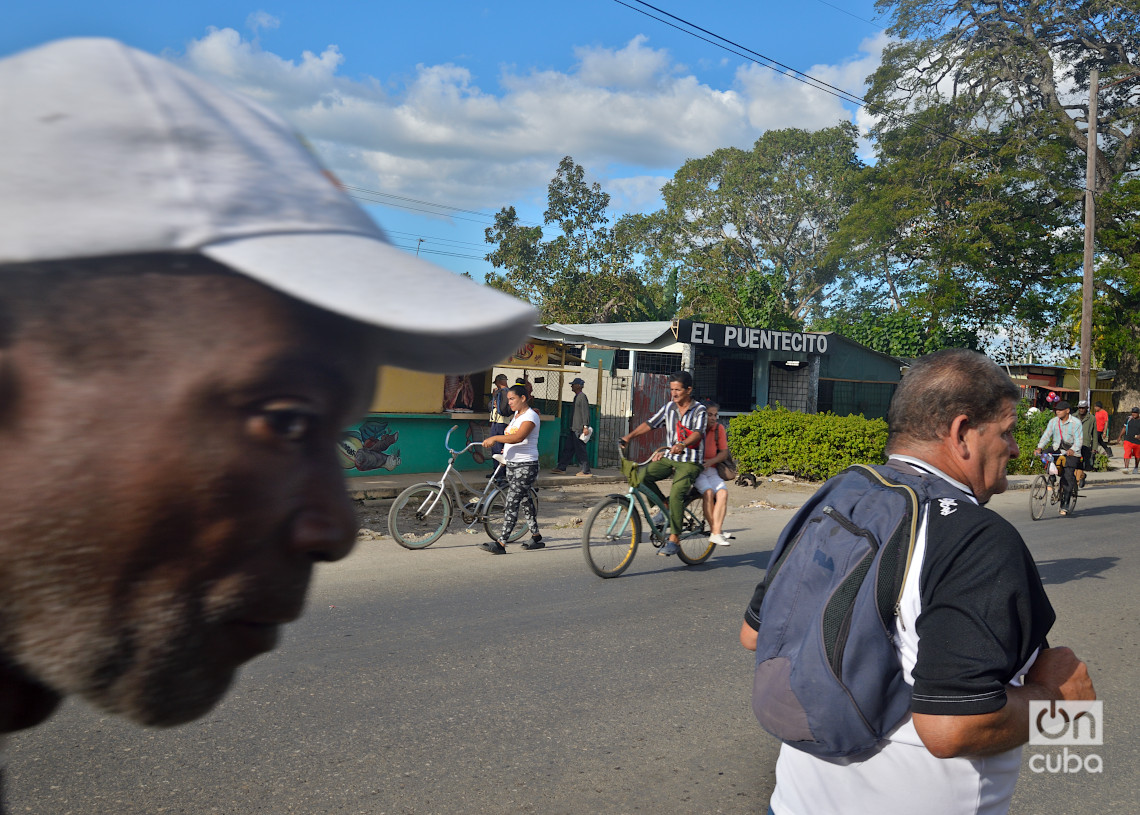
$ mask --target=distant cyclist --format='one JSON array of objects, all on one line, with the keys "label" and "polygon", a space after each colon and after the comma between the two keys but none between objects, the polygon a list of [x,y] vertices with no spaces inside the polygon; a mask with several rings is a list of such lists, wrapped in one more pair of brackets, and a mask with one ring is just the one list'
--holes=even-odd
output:
[{"label": "distant cyclist", "polygon": [[1063,456],[1057,462],[1064,491],[1059,515],[1066,516],[1069,512],[1071,498],[1077,495],[1077,472],[1081,466],[1081,451],[1083,432],[1083,427],[1080,420],[1071,415],[1069,402],[1062,399],[1055,402],[1052,407],[1055,412],[1055,418],[1049,422],[1034,451],[1034,456],[1040,456],[1043,449],[1059,451]]}]

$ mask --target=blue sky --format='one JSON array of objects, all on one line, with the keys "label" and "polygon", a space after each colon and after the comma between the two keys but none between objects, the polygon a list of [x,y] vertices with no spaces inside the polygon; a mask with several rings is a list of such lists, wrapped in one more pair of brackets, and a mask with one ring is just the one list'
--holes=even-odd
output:
[{"label": "blue sky", "polygon": [[[867,125],[855,107],[659,22],[613,0],[460,2],[267,2],[263,5],[198,0],[193,3],[43,0],[9,5],[0,34],[0,56],[64,36],[109,36],[170,59],[207,78],[253,96],[282,115],[307,137],[330,168],[355,194],[400,246],[480,279],[488,269],[483,231],[501,206],[515,205],[524,221],[540,222],[547,185],[561,157],[571,154],[613,198],[613,214],[657,209],[659,188],[683,162],[728,145],[747,147],[766,130],[786,127],[821,128],[846,118]],[[706,0],[701,3],[655,0],[653,5],[787,65],[860,95],[886,41],[871,0],[800,0],[793,2]]]}]

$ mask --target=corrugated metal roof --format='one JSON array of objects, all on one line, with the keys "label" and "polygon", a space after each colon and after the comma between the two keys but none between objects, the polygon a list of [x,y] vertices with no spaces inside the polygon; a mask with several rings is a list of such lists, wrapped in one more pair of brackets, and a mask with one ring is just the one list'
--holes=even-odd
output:
[{"label": "corrugated metal roof", "polygon": [[564,342],[609,345],[624,347],[635,346],[660,346],[663,340],[668,344],[676,341],[672,331],[672,324],[668,321],[649,321],[643,322],[584,324],[563,324],[555,323],[544,326],[534,332],[536,339],[556,339]]}]

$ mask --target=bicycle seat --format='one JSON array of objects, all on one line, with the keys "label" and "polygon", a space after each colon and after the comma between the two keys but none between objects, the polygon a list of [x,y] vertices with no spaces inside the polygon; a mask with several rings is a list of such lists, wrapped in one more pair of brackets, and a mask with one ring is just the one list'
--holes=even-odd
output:
[{"label": "bicycle seat", "polygon": [[505,458],[502,453],[496,453],[491,456],[497,462],[505,466],[507,462],[506,462]]}]

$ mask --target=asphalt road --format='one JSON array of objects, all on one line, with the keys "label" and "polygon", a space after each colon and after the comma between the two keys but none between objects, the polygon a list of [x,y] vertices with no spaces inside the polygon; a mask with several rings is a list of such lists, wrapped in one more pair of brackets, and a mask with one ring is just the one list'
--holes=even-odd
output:
[{"label": "asphalt road", "polygon": [[[401,813],[764,813],[778,745],[758,728],[750,710],[751,658],[736,642],[742,612],[789,510],[734,506],[727,526],[740,536],[703,566],[688,568],[643,546],[626,575],[604,582],[586,570],[572,523],[594,496],[577,492],[546,497],[548,549],[493,557],[473,548],[483,535],[450,534],[425,551],[408,552],[387,539],[364,542],[349,559],[321,570],[305,618],[288,631],[280,648],[248,665],[228,700],[200,722],[167,731],[143,730],[70,702],[49,724],[10,739],[7,752],[7,799],[11,813]],[[1014,491],[993,503],[1028,539],[1059,615],[1051,643],[1071,645],[1088,661],[1105,708],[1105,745],[1069,751],[1100,756],[1104,772],[1034,773],[1024,768],[1013,810],[1018,815],[1057,815],[1080,811],[1134,814],[1140,793],[1140,706],[1130,692],[1138,663],[1134,584],[1140,574],[1136,532],[1140,499],[1137,484],[1088,489],[1076,518],[1029,521],[1026,491]]]}]

